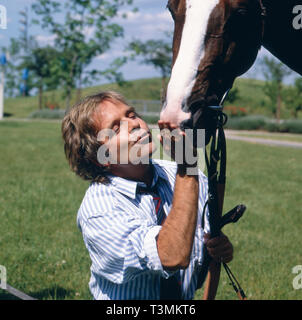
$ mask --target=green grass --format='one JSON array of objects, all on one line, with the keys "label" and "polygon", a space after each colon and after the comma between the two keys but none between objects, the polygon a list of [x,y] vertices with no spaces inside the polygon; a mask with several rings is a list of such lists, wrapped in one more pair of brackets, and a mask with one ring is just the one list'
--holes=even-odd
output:
[{"label": "green grass", "polygon": [[[1,146],[0,159],[0,219],[1,223],[0,242],[0,264],[6,267],[9,284],[39,299],[91,299],[88,287],[90,272],[90,260],[79,231],[76,225],[76,214],[88,184],[71,173],[64,157],[59,122],[19,121],[6,120],[0,123],[0,142]],[[226,226],[225,231],[233,243],[236,255],[230,266],[245,290],[249,299],[301,299],[301,290],[294,290],[291,284],[295,275],[291,273],[293,267],[302,263],[301,238],[302,217],[301,213],[302,201],[301,187],[302,183],[302,173],[301,151],[293,149],[263,146],[228,140],[228,164],[225,203],[225,212],[239,203],[247,204],[247,210],[242,219],[235,225]],[[219,299],[237,299],[223,270],[217,297]],[[0,299],[11,298],[4,291],[0,289]],[[202,290],[195,295],[198,300]]]},{"label": "green grass", "polygon": [[88,184],[76,178],[68,169],[67,163],[64,158],[59,123],[31,122],[16,122],[10,121],[0,123],[1,162],[0,173],[1,177],[0,190],[1,199],[0,204],[0,216],[1,226],[0,241],[1,245],[0,256],[0,264],[6,266],[9,284],[39,299],[65,299],[90,298],[87,286],[89,278],[89,260],[80,234],[76,226],[76,213]]},{"label": "green grass", "polygon": [[[224,212],[241,203],[245,204],[247,209],[241,220],[235,225],[226,226],[224,231],[229,237],[234,245],[235,255],[234,259],[230,266],[244,288],[249,299],[301,299],[301,290],[294,290],[292,284],[293,279],[295,275],[290,272],[294,266],[302,264],[301,237],[302,214],[301,216],[302,196],[301,186],[302,182],[302,173],[301,151],[294,149],[288,149],[249,144],[235,141],[228,141],[228,162],[227,179]],[[229,286],[226,274],[223,269],[217,299],[236,299],[233,289]]]},{"label": "green grass", "polygon": [[[236,99],[235,103],[230,104],[245,108],[249,114],[260,114],[269,115],[266,108],[264,108],[264,104],[268,102],[263,90],[264,86],[264,81],[253,79],[241,78],[237,78],[234,83],[233,88],[237,88],[239,97]],[[228,105],[228,103],[225,104]]]}]

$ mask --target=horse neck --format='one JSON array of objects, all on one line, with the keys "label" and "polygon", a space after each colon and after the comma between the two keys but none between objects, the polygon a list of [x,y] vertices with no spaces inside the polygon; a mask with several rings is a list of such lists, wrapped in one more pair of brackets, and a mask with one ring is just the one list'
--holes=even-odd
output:
[{"label": "horse neck", "polygon": [[264,31],[262,45],[280,60],[298,73],[302,74],[302,48],[296,45],[302,42],[302,32],[294,29],[292,25],[293,16],[292,11],[297,2],[296,0],[279,1],[273,0],[258,0],[262,5],[265,10],[263,11],[264,23]]}]

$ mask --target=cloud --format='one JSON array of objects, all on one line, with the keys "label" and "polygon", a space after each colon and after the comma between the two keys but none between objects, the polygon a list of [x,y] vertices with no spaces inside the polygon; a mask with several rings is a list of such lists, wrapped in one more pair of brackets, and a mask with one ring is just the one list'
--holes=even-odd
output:
[{"label": "cloud", "polygon": [[118,13],[118,15],[115,19],[117,23],[120,23],[124,25],[131,24],[137,24],[137,23],[141,24],[148,23],[152,22],[154,26],[158,23],[167,22],[171,23],[172,22],[172,18],[170,14],[167,10],[158,12],[156,13],[148,12],[144,12],[136,11],[138,12],[128,11],[123,10]]},{"label": "cloud", "polygon": [[39,44],[44,45],[48,44],[49,45],[53,45],[55,40],[57,36],[55,35],[47,35],[49,36],[43,35],[38,35],[35,37]]},{"label": "cloud", "polygon": [[[119,17],[117,18],[116,23],[119,23],[124,29],[125,40],[130,40],[134,38],[139,39],[143,41],[149,39],[159,39],[164,37],[164,31],[173,31],[173,22],[172,18],[170,14],[167,10],[162,10],[158,12],[150,12],[146,11],[142,12],[138,11],[139,12],[124,11],[119,13]],[[123,19],[121,15],[125,14],[129,17],[127,19]]]},{"label": "cloud", "polygon": [[96,60],[105,61],[109,61],[119,57],[124,57],[128,54],[119,48],[121,47],[116,45],[115,48],[113,48],[109,51],[100,55],[96,56],[95,58]]}]

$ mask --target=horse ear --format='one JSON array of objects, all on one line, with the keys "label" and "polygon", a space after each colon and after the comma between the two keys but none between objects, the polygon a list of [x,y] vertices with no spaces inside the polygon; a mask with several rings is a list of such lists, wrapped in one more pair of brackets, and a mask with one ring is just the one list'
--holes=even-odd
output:
[{"label": "horse ear", "polygon": [[180,14],[183,7],[184,10],[185,8],[185,4],[186,2],[182,0],[169,0],[167,6],[174,20],[175,15]]}]

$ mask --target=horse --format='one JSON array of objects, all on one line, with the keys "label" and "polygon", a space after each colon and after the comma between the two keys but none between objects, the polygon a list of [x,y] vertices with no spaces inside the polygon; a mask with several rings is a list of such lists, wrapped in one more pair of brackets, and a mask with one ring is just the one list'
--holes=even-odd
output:
[{"label": "horse", "polygon": [[[262,45],[293,70],[302,75],[302,45],[302,31],[295,27],[298,18],[294,15],[300,7],[295,0],[169,0],[167,6],[170,11],[174,21],[172,69],[162,110],[160,114],[160,120],[178,125],[183,129],[205,129],[205,142],[206,146],[211,140],[211,154],[209,158],[205,151],[207,168],[209,178],[208,203],[211,236],[217,236],[220,231],[221,220],[229,214],[225,214],[221,219],[222,213],[225,185],[226,157],[226,146],[223,128],[224,123],[222,105],[224,99],[237,77],[245,73],[254,63]],[[215,298],[219,280],[220,270],[220,263],[210,262],[206,254],[205,259],[209,265],[208,281],[205,288],[204,299],[208,300]],[[236,288],[228,266],[223,264],[232,284],[240,299],[246,298],[240,285]],[[240,218],[246,207],[241,204],[230,211],[237,214]],[[219,176],[217,170],[218,161],[220,163]],[[200,279],[205,279],[207,274],[203,273]]]},{"label": "horse", "polygon": [[211,127],[213,111],[207,106],[219,106],[226,92],[231,89],[236,78],[248,71],[255,61],[261,46],[265,48],[293,70],[302,75],[302,30],[294,27],[295,11],[297,4],[297,0],[169,0],[167,6],[174,20],[173,52],[171,76],[167,86],[165,99],[160,116],[161,120],[171,122],[185,128],[207,128]]}]

